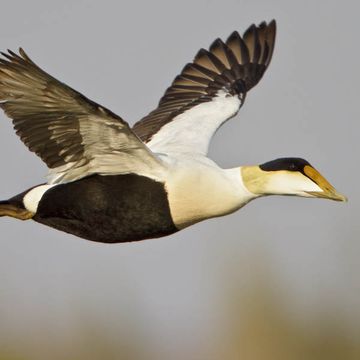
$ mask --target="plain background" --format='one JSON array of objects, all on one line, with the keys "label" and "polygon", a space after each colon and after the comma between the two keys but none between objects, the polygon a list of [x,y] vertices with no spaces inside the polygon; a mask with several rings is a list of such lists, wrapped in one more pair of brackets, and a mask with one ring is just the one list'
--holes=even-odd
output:
[{"label": "plain background", "polygon": [[[152,1],[62,1],[6,1],[1,0],[0,49],[23,47],[35,62],[52,75],[115,112],[132,124],[153,109],[169,84],[200,47],[208,47],[216,37],[226,38],[234,29],[243,32],[251,23],[276,18],[278,26],[276,47],[271,65],[261,82],[250,93],[238,116],[217,132],[209,154],[223,167],[262,163],[282,156],[298,156],[307,159],[340,191],[350,198],[346,204],[320,200],[278,197],[257,200],[231,216],[203,222],[167,238],[128,244],[108,245],[92,243],[29,221],[21,222],[6,218],[0,220],[0,350],[19,358],[50,359],[72,359],[74,348],[106,348],[121,345],[144,349],[147,359],[215,359],[213,344],[231,333],[228,321],[231,315],[226,304],[232,293],[246,295],[254,282],[261,278],[282,303],[294,321],[309,324],[319,316],[338,321],[353,334],[360,334],[359,153],[359,8],[356,1],[250,1],[246,0]],[[18,140],[6,115],[0,114],[0,130],[1,198],[7,198],[45,180],[46,166]]]}]

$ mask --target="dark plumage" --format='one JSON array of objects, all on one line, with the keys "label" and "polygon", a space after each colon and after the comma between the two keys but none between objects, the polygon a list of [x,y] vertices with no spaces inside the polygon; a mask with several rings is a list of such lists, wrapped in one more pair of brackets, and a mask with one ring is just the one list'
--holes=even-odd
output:
[{"label": "dark plumage", "polygon": [[107,243],[124,242],[164,236],[178,231],[173,222],[171,216],[166,192],[163,183],[157,182],[151,179],[133,174],[113,176],[103,176],[95,175],[73,182],[56,186],[47,191],[41,199],[36,214],[32,219],[38,222],[89,240]]},{"label": "dark plumage", "polygon": [[236,30],[231,34],[225,43],[220,39],[216,39],[208,50],[202,49],[196,55],[192,63],[188,63],[166,91],[157,108],[134,125],[133,129],[143,142],[147,142],[166,124],[170,122],[174,117],[199,104],[211,101],[221,89],[231,95],[238,95],[243,101],[247,92],[259,82],[271,60],[275,43],[276,27],[275,21],[271,21],[268,25],[264,21],[258,26],[252,25],[244,34],[242,38]]},{"label": "dark plumage", "polygon": [[306,165],[311,166],[308,161],[305,160],[301,158],[280,158],[265,163],[258,166],[263,170],[266,171],[277,171],[281,170],[294,171],[298,171],[302,173],[304,173],[304,169]]},{"label": "dark plumage", "polygon": [[269,24],[252,25],[242,37],[234,31],[225,42],[219,39],[215,40],[208,50],[201,49],[193,61],[185,66],[161,99],[158,107],[131,128],[122,118],[52,77],[35,64],[21,48],[18,55],[11,51],[0,58],[0,106],[13,121],[14,127],[21,140],[45,162],[49,169],[49,183],[36,186],[8,200],[0,201],[0,216],[9,216],[22,220],[30,219],[68,233],[93,241],[111,243],[141,240],[168,235],[203,220],[228,214],[237,210],[258,197],[276,194],[326,198],[345,202],[345,197],[337,192],[322,175],[305,160],[294,158],[279,159],[260,165],[223,169],[207,156],[210,140],[219,127],[237,114],[245,99],[247,92],[259,82],[271,61],[275,41],[276,25],[272,20]]}]

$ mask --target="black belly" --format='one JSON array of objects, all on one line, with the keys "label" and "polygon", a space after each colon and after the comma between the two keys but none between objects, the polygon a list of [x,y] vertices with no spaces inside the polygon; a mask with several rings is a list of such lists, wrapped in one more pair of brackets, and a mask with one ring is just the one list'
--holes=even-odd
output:
[{"label": "black belly", "polygon": [[171,217],[167,195],[164,184],[145,177],[132,174],[127,175],[105,176],[94,175],[74,182],[58,185],[48,190],[43,196],[39,204],[37,212],[33,219],[38,222],[92,241],[110,243],[134,241],[165,236],[177,231]]}]

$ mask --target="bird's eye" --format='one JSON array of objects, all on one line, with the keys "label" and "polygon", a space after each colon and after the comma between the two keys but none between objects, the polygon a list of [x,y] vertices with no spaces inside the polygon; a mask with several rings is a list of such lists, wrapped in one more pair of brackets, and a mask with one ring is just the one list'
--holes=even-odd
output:
[{"label": "bird's eye", "polygon": [[296,169],[296,167],[294,163],[291,163],[289,166],[289,170],[291,171],[295,171]]}]

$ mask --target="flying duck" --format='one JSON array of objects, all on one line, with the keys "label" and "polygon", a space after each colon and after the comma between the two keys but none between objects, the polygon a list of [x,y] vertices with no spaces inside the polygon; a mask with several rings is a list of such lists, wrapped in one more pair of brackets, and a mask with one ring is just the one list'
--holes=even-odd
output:
[{"label": "flying duck", "polygon": [[259,82],[270,63],[274,49],[276,25],[274,20],[269,23],[263,22],[259,26],[252,25],[241,37],[236,30],[226,40],[216,39],[208,50],[200,49],[192,62],[186,65],[162,97],[157,108],[135,124],[133,128],[119,116],[56,79],[37,66],[20,47],[18,54],[8,50],[0,60],[0,106],[12,121],[16,132],[27,147],[44,161],[49,169],[47,183],[35,186],[7,200],[0,202],[0,216],[8,216],[22,220],[30,219],[88,240],[109,243],[133,241],[166,236],[203,220],[232,213],[254,199],[269,195],[290,195],[346,201],[345,197],[337,192],[323,176],[305,160],[298,158],[281,158],[259,165],[222,169],[207,156],[210,140],[218,128],[225,122],[236,115],[244,102],[248,91]]}]

